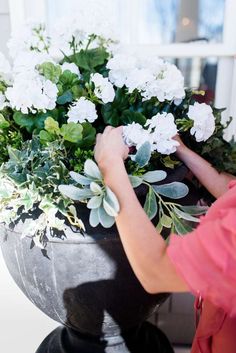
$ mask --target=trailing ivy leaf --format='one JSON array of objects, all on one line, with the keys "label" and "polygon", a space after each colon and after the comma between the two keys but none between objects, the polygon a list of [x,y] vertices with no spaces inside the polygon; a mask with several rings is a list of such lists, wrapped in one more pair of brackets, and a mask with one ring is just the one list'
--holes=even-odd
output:
[{"label": "trailing ivy leaf", "polygon": [[172,183],[160,185],[154,185],[152,186],[155,191],[163,196],[174,199],[179,199],[184,197],[188,194],[189,190],[187,186],[184,184],[180,182],[174,182]]},{"label": "trailing ivy leaf", "polygon": [[108,59],[109,55],[105,49],[100,47],[100,48],[91,49],[85,50],[81,50],[80,52],[73,56],[76,63],[79,67],[85,70],[89,71],[93,71],[96,67],[104,64],[107,59]]},{"label": "trailing ivy leaf", "polygon": [[137,176],[129,175],[129,179],[133,188],[136,188],[142,184],[143,180],[141,178]]},{"label": "trailing ivy leaf", "polygon": [[54,64],[50,62],[46,62],[44,63],[39,65],[38,68],[39,72],[47,79],[54,83],[57,83],[62,72],[60,65],[54,65]]},{"label": "trailing ivy leaf", "polygon": [[157,207],[156,195],[151,187],[149,187],[149,191],[146,197],[146,200],[144,205],[144,209],[150,220],[154,218],[156,216],[158,208]]},{"label": "trailing ivy leaf", "polygon": [[194,216],[194,215],[196,216],[203,215],[208,211],[209,207],[205,206],[181,206],[180,204],[179,208],[180,207],[182,211]]},{"label": "trailing ivy leaf", "polygon": [[102,206],[100,206],[100,208],[98,210],[98,214],[99,220],[101,224],[104,228],[110,228],[113,224],[114,226],[115,220],[115,219],[107,214]]},{"label": "trailing ivy leaf", "polygon": [[143,175],[142,174],[142,179],[150,183],[158,182],[163,180],[167,177],[167,173],[166,172],[161,170],[156,170],[158,171],[152,171],[148,172]]},{"label": "trailing ivy leaf", "polygon": [[8,146],[8,151],[9,157],[12,163],[18,165],[16,164],[21,164],[22,160],[22,155],[20,151],[11,147],[12,146]]},{"label": "trailing ivy leaf", "polygon": [[171,228],[173,222],[172,218],[164,214],[163,214],[160,220],[161,225],[166,228]]},{"label": "trailing ivy leaf", "polygon": [[94,179],[102,180],[102,176],[99,169],[97,165],[93,160],[89,159],[85,161],[84,167],[84,171],[86,175],[93,178]]},{"label": "trailing ivy leaf", "polygon": [[61,130],[61,134],[65,140],[70,142],[75,143],[82,139],[82,134],[83,128],[81,124],[73,123],[75,122],[69,122],[71,123],[64,124],[62,125]]},{"label": "trailing ivy leaf", "polygon": [[174,210],[174,211],[178,216],[179,217],[188,221],[189,221],[193,222],[198,223],[200,222],[199,218],[193,216],[187,213],[182,211],[175,207]]},{"label": "trailing ivy leaf", "polygon": [[63,105],[67,103],[71,103],[73,100],[73,95],[71,91],[69,90],[67,90],[67,91],[62,94],[62,95],[57,98],[57,102],[59,105]]},{"label": "trailing ivy leaf", "polygon": [[96,208],[97,209],[92,209],[90,213],[89,222],[92,227],[96,227],[98,226],[100,222],[98,214],[98,209]]},{"label": "trailing ivy leaf", "polygon": [[90,185],[90,184],[92,180],[91,179],[80,174],[72,171],[71,173],[70,171],[70,174],[71,178],[81,185]]},{"label": "trailing ivy leaf", "polygon": [[138,150],[135,156],[134,157],[135,162],[139,164],[140,168],[141,168],[148,164],[149,161],[151,156],[151,146],[150,142],[145,142]]}]

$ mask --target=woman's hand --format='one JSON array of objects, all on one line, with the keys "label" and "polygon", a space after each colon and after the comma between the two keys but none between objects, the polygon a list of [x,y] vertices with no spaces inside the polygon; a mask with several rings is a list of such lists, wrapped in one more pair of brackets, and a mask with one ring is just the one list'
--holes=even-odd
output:
[{"label": "woman's hand", "polygon": [[129,148],[125,144],[123,140],[122,135],[123,127],[114,128],[110,126],[107,126],[102,134],[98,134],[97,137],[95,149],[95,159],[103,175],[110,169],[113,164],[121,161],[123,162],[128,156],[129,152]]}]

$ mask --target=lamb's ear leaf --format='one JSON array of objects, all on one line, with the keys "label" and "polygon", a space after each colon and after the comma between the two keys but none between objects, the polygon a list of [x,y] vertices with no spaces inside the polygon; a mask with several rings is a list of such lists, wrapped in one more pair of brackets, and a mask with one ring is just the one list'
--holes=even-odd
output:
[{"label": "lamb's ear leaf", "polygon": [[146,213],[150,220],[154,218],[156,216],[158,209],[157,205],[156,196],[152,188],[150,186],[149,190],[148,195],[147,193],[146,200],[144,205],[144,209]]},{"label": "lamb's ear leaf", "polygon": [[140,177],[131,175],[129,175],[129,179],[131,184],[133,188],[136,188],[141,185],[143,181]]},{"label": "lamb's ear leaf", "polygon": [[135,162],[137,162],[141,168],[148,164],[149,161],[151,157],[151,146],[150,142],[147,141],[139,148],[135,156]]},{"label": "lamb's ear leaf", "polygon": [[150,183],[153,183],[158,182],[163,180],[167,177],[167,173],[165,171],[159,170],[155,170],[157,171],[150,171],[142,175],[142,179]]},{"label": "lamb's ear leaf", "polygon": [[174,182],[172,183],[160,185],[154,185],[152,186],[155,191],[156,192],[161,195],[170,198],[175,199],[179,199],[184,197],[188,194],[189,190],[189,188],[184,183],[178,182]]},{"label": "lamb's ear leaf", "polygon": [[106,196],[105,198],[108,203],[113,207],[117,214],[119,213],[120,209],[119,201],[118,200],[116,196],[110,188],[106,186]]},{"label": "lamb's ear leaf", "polygon": [[115,218],[110,216],[107,214],[102,206],[100,206],[99,210],[98,208],[98,213],[99,221],[104,228],[109,228],[113,226],[115,222]]},{"label": "lamb's ear leaf", "polygon": [[60,185],[58,188],[61,193],[65,196],[75,201],[82,201],[90,198],[94,196],[90,189],[80,189],[72,185]]},{"label": "lamb's ear leaf", "polygon": [[89,222],[92,227],[96,227],[98,226],[100,222],[98,214],[98,209],[96,208],[97,209],[92,209],[90,213]]},{"label": "lamb's ear leaf", "polygon": [[91,181],[92,181],[91,179],[80,174],[72,171],[70,173],[71,178],[77,182],[78,184],[83,185],[90,185]]},{"label": "lamb's ear leaf", "polygon": [[117,217],[118,213],[116,211],[106,199],[104,197],[103,202],[103,207],[105,211],[109,216],[113,217]]},{"label": "lamb's ear leaf", "polygon": [[102,176],[99,169],[97,165],[93,160],[89,159],[85,161],[84,167],[84,171],[86,175],[95,179],[97,179],[101,180],[102,178]]},{"label": "lamb's ear leaf", "polygon": [[102,203],[102,196],[95,196],[91,198],[87,204],[87,208],[91,209],[95,209],[100,207]]}]

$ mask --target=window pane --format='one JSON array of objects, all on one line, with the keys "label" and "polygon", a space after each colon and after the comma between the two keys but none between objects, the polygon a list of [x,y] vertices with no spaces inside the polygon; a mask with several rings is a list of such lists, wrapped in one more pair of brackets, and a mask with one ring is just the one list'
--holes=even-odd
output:
[{"label": "window pane", "polygon": [[144,44],[166,44],[180,42],[203,40],[214,42],[221,42],[223,34],[224,13],[225,5],[225,0],[169,0],[165,1],[161,0],[140,0],[140,5],[141,7],[138,24],[139,43]]},{"label": "window pane", "polygon": [[211,103],[209,102],[214,102],[215,96],[216,83],[217,73],[218,59],[214,57],[210,58],[195,58],[187,59],[183,58],[179,59],[164,58],[168,61],[176,65],[181,71],[184,76],[185,80],[185,86],[190,87],[197,90],[202,90],[206,92],[204,96],[200,97],[198,100],[202,102]]}]

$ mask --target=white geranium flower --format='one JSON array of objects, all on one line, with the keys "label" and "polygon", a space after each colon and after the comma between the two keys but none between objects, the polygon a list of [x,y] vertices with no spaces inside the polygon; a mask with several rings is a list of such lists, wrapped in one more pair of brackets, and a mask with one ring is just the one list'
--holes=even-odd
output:
[{"label": "white geranium flower", "polygon": [[11,67],[9,62],[4,55],[0,52],[0,80],[2,80],[8,82],[11,78]]},{"label": "white geranium flower", "polygon": [[148,127],[148,131],[150,135],[150,139],[152,146],[152,150],[155,151],[155,150],[162,154],[166,154],[168,155],[172,153],[176,152],[176,148],[180,144],[172,138],[178,133],[177,127],[174,120],[174,116],[170,113],[159,113],[150,119],[146,121],[146,125],[144,125]]},{"label": "white geranium flower", "polygon": [[126,80],[126,85],[129,90],[129,93],[131,93],[136,89],[137,89],[141,92],[146,89],[146,85],[153,79],[153,76],[150,70],[146,68],[142,69],[134,68],[136,69],[131,70]]},{"label": "white geranium flower", "polygon": [[6,100],[5,95],[0,92],[0,111],[4,109],[8,104]]},{"label": "white geranium flower", "polygon": [[78,123],[76,122],[82,123],[87,121],[93,123],[98,117],[95,104],[90,101],[84,97],[81,97],[71,105],[67,115],[69,116],[68,122],[73,122]]},{"label": "white geranium flower", "polygon": [[215,130],[215,118],[213,114],[212,108],[208,105],[204,103],[201,103],[195,102],[195,104],[189,107],[188,116],[192,121],[193,119],[194,124],[191,130],[190,131],[191,134],[196,136],[195,137],[197,142],[205,141],[212,136]]},{"label": "white geranium flower", "polygon": [[21,52],[17,55],[13,65],[13,70],[16,74],[20,73],[24,73],[27,71],[33,71],[35,70],[37,65],[40,65],[46,62],[51,62],[55,65],[55,62],[47,53],[43,52],[44,53],[33,51],[24,51],[26,52]]},{"label": "white geranium flower", "polygon": [[19,27],[13,34],[11,38],[8,43],[9,52],[12,58],[15,58],[19,53],[32,50],[38,52],[38,51],[43,52],[47,52],[50,44],[49,39],[47,35],[45,25],[38,23],[29,23]]},{"label": "white geranium flower", "polygon": [[18,110],[27,115],[30,112],[34,113],[38,110],[46,111],[47,110],[51,110],[55,108],[56,104],[58,90],[56,85],[42,76],[35,72],[27,72],[16,75],[14,82],[12,87],[8,87],[5,94],[10,103],[10,106],[14,109]]},{"label": "white geranium flower", "polygon": [[115,91],[112,84],[109,82],[108,78],[104,78],[101,74],[97,73],[91,75],[91,80],[94,84],[95,86],[95,90],[94,92],[97,97],[102,100],[105,104],[113,101],[115,97]]},{"label": "white geranium flower", "polygon": [[110,81],[118,87],[123,87],[126,83],[128,77],[131,71],[135,69],[137,62],[136,58],[130,55],[124,54],[116,54],[114,57],[109,60],[107,64],[107,68],[110,70],[109,73],[109,77]]},{"label": "white geranium flower", "polygon": [[133,122],[133,123],[123,127],[123,135],[124,141],[129,147],[134,146],[138,149],[146,142],[150,140],[149,132],[143,128],[140,124]]},{"label": "white geranium flower", "polygon": [[65,62],[61,67],[61,68],[63,72],[67,70],[68,70],[73,73],[79,76],[80,76],[80,72],[79,69],[75,63],[69,63]]}]

